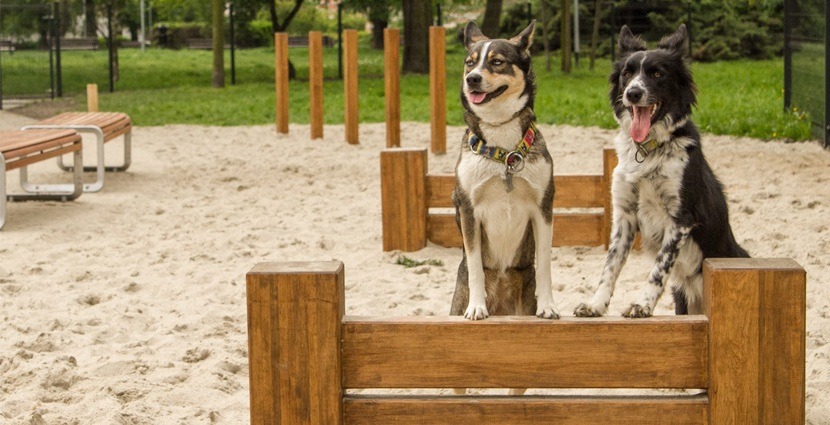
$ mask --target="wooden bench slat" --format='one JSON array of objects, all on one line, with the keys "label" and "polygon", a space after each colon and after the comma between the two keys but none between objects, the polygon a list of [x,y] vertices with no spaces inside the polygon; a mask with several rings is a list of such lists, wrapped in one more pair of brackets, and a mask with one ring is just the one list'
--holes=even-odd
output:
[{"label": "wooden bench slat", "polygon": [[544,320],[533,317],[500,316],[481,321],[469,321],[460,317],[409,317],[393,318],[347,317],[342,322],[342,367],[344,388],[707,388],[708,322],[704,316],[670,316],[633,320],[616,317],[607,317],[588,320],[568,317],[558,320]]},{"label": "wooden bench slat", "polygon": [[106,142],[112,140],[131,131],[131,121],[128,115],[118,112],[66,112],[38,122],[37,125],[87,125],[98,126],[104,134]]},{"label": "wooden bench slat", "polygon": [[534,396],[515,397],[483,396],[454,397],[428,396],[365,396],[355,395],[344,397],[344,423],[348,425],[368,425],[397,423],[406,424],[435,425],[452,423],[467,424],[488,424],[492,423],[518,425],[557,424],[570,424],[577,425],[588,424],[623,425],[647,423],[652,424],[695,425],[708,423],[708,398],[704,395],[681,397],[556,397]]},{"label": "wooden bench slat", "polygon": [[81,136],[72,130],[23,130],[25,131],[4,132],[0,134],[0,150],[7,161],[22,156],[27,155],[33,152],[44,150],[59,146],[75,144],[81,142]]},{"label": "wooden bench slat", "polygon": [[80,142],[67,146],[54,150],[44,151],[37,155],[27,156],[20,159],[14,160],[7,163],[6,168],[7,171],[15,169],[62,155],[77,151],[82,148],[82,144]]},{"label": "wooden bench slat", "polygon": [[[604,243],[602,235],[604,215],[600,213],[554,213],[554,229],[552,246],[598,246]],[[454,214],[446,213],[437,213],[427,215],[427,239],[436,244],[446,247],[462,247],[461,235],[456,224]]]},{"label": "wooden bench slat", "polygon": [[[604,208],[603,189],[603,178],[599,175],[554,175],[555,193],[553,204],[554,208]],[[427,186],[427,206],[434,208],[450,208],[454,207],[451,196],[456,184],[454,175],[449,174],[431,174],[426,176]]]}]

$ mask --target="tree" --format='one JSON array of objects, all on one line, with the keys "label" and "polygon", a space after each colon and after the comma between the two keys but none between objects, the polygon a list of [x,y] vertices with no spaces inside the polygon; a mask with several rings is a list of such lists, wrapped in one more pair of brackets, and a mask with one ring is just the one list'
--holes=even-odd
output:
[{"label": "tree", "polygon": [[273,32],[285,32],[288,26],[303,4],[303,0],[293,0],[294,4],[282,22],[279,22],[278,15],[277,3],[284,3],[278,0],[268,0],[269,4],[269,9]]},{"label": "tree", "polygon": [[95,8],[95,0],[84,0],[85,10],[85,14],[84,18],[85,22],[85,36],[90,37],[97,37],[97,24]]},{"label": "tree", "polygon": [[483,21],[481,28],[484,35],[490,38],[497,38],[499,35],[500,22],[502,11],[502,0],[487,0],[486,3]]},{"label": "tree", "polygon": [[213,44],[212,48],[213,56],[212,81],[213,87],[220,88],[224,87],[224,13],[225,9],[224,0],[212,0],[212,38]]},{"label": "tree", "polygon": [[398,8],[399,1],[393,0],[351,0],[343,4],[351,9],[362,12],[367,16],[372,25],[372,47],[376,49],[383,49],[383,31],[388,25],[391,16]]},{"label": "tree", "polygon": [[429,74],[429,69],[428,42],[429,28],[432,20],[431,9],[431,2],[422,0],[403,0],[404,38],[403,72],[408,73],[412,73]]}]

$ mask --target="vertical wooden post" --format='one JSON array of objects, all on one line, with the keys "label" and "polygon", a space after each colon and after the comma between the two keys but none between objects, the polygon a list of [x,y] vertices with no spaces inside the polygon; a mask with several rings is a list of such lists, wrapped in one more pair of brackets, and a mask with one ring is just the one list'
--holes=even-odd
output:
[{"label": "vertical wooden post", "polygon": [[431,152],[435,154],[442,154],[446,153],[446,66],[445,29],[441,26],[431,26],[429,31],[430,79],[431,121]]},{"label": "vertical wooden post", "polygon": [[788,259],[707,259],[704,263],[704,284],[703,309],[709,320],[709,386],[711,423],[803,424],[805,420],[805,375],[806,273],[795,261]]},{"label": "vertical wooden post", "polygon": [[357,51],[358,35],[357,30],[343,30],[343,37],[344,55],[343,59],[344,67],[345,129],[346,139],[348,143],[353,144],[359,143],[358,127],[359,123],[358,98],[358,56]]},{"label": "vertical wooden post", "polygon": [[399,47],[400,41],[398,29],[384,28],[384,48],[385,66],[384,73],[385,77],[386,125],[386,147],[400,147],[400,82]]},{"label": "vertical wooden post", "polygon": [[323,138],[323,68],[322,33],[318,31],[309,31],[309,67],[310,111],[310,135],[311,139]]},{"label": "vertical wooden post", "polygon": [[258,263],[246,276],[249,349],[251,424],[342,424],[342,398],[340,348],[342,318],[345,314],[344,301],[344,271],[342,262],[315,262],[311,263]]},{"label": "vertical wooden post", "polygon": [[383,251],[400,250],[410,252],[420,250],[426,246],[427,236],[426,174],[427,170],[427,153],[425,149],[397,148],[383,150],[380,154],[383,245]]},{"label": "vertical wooden post", "polygon": [[613,177],[613,172],[618,163],[618,159],[615,150],[607,148],[603,150],[603,182],[604,212],[604,218],[603,233],[604,243],[606,250],[609,248],[611,234],[613,223],[613,202],[611,188]]},{"label": "vertical wooden post", "polygon": [[97,84],[91,83],[93,84],[87,84],[87,100],[88,112],[99,112],[98,89]]},{"label": "vertical wooden post", "polygon": [[286,134],[288,133],[288,119],[289,115],[288,110],[289,105],[288,86],[289,73],[288,56],[288,37],[287,33],[275,33],[275,87],[276,103],[275,107],[276,113],[276,132]]}]

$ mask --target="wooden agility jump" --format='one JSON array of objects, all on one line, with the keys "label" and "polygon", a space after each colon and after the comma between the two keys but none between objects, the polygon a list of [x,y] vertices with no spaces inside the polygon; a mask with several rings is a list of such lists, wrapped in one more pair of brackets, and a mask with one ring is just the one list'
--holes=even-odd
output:
[{"label": "wooden agility jump", "polygon": [[[428,174],[427,153],[425,149],[398,148],[383,150],[380,155],[381,169],[381,186],[383,250],[417,251],[425,247],[428,241],[447,247],[459,247],[463,244],[457,227],[454,213],[442,212],[430,212],[430,208],[453,208],[451,193],[455,186],[455,177],[451,174]],[[555,231],[552,246],[608,246],[612,217],[610,193],[611,175],[617,163],[616,152],[612,149],[604,149],[603,154],[603,175],[554,175],[556,192],[553,204],[556,208],[582,208],[600,210],[599,212],[554,212]]]},{"label": "wooden agility jump", "polygon": [[[556,321],[529,317],[494,317],[474,322],[458,317],[354,317],[345,315],[343,263],[331,262],[257,264],[247,275],[247,300],[252,424],[388,424],[507,423],[515,425],[546,423],[569,424],[619,424],[642,423],[700,424],[803,424],[805,420],[805,351],[806,279],[804,269],[790,259],[709,259],[704,262],[704,316],[666,316],[641,319],[610,317],[591,319],[568,317]],[[696,395],[548,396],[354,395],[349,389],[465,388],[700,389]]]}]

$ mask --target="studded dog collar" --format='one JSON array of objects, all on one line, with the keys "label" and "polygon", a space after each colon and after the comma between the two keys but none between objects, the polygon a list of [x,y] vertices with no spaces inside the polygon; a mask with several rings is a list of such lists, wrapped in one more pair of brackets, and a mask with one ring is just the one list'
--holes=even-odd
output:
[{"label": "studded dog collar", "polygon": [[533,145],[537,131],[535,126],[532,122],[523,137],[512,151],[507,150],[496,146],[487,146],[486,141],[480,138],[470,131],[468,137],[468,141],[471,151],[478,155],[486,157],[494,161],[506,164],[507,167],[510,172],[520,172],[524,167],[524,160]]}]

